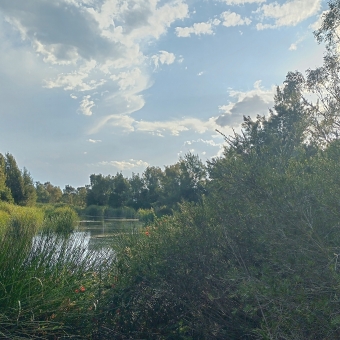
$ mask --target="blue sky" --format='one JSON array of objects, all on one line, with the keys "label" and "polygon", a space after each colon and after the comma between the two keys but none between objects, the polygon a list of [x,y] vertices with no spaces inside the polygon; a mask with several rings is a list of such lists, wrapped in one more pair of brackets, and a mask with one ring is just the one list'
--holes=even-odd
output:
[{"label": "blue sky", "polygon": [[228,134],[239,130],[243,115],[252,116],[267,114],[272,105],[276,86],[282,84],[288,71],[304,71],[321,65],[324,48],[316,43],[312,33],[320,24],[320,17],[327,8],[327,2],[320,0],[293,0],[289,1],[255,0],[178,0],[172,1],[142,0],[0,0],[0,153],[12,152],[20,168],[27,167],[35,181],[48,181],[63,188],[67,183],[76,187],[88,184],[91,173],[114,174],[121,171],[130,178],[132,172],[142,173],[147,166],[163,166],[172,164],[189,151],[199,155],[204,160],[221,155],[224,140],[215,130]]}]

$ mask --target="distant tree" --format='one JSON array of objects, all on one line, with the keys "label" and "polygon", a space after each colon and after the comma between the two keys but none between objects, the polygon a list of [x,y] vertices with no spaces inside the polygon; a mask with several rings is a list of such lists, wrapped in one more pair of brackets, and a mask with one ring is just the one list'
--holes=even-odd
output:
[{"label": "distant tree", "polygon": [[7,187],[6,182],[6,161],[4,156],[0,153],[0,201],[2,201],[13,202],[13,198],[10,189]]},{"label": "distant tree", "polygon": [[55,203],[60,202],[60,201],[62,197],[62,192],[59,186],[55,186],[50,183],[51,182],[45,182],[44,185],[46,189],[49,194],[49,203]]},{"label": "distant tree", "polygon": [[181,199],[188,201],[197,202],[205,192],[205,188],[207,172],[205,166],[201,160],[198,155],[195,155],[191,153],[187,153],[184,157],[179,159],[179,164],[181,175],[180,182],[180,191]]},{"label": "distant tree", "polygon": [[14,200],[14,203],[24,205],[25,203],[25,187],[23,177],[21,172],[18,167],[15,159],[11,154],[7,153],[5,159],[5,164],[6,164],[5,168],[6,174],[6,186],[10,189],[12,196]]},{"label": "distant tree", "polygon": [[109,196],[108,205],[114,208],[118,208],[124,206],[128,202],[128,198],[130,193],[130,184],[128,180],[121,174],[123,173],[117,173],[116,176],[115,176],[111,178],[112,184],[112,191]]},{"label": "distant tree", "polygon": [[76,200],[77,190],[73,187],[69,185],[66,185],[63,191],[62,199],[65,203],[73,205],[75,203],[74,201]]},{"label": "distant tree", "polygon": [[164,175],[164,174],[160,167],[156,167],[152,166],[151,167],[147,167],[142,176],[147,192],[147,199],[146,201],[148,205],[148,207],[150,207],[156,204],[159,200],[162,193],[162,182]]},{"label": "distant tree", "polygon": [[90,185],[88,189],[86,198],[87,206],[92,205],[98,205],[103,206],[108,205],[109,198],[111,193],[112,193],[113,187],[111,176],[104,176],[101,174],[97,175],[93,173],[90,177]]},{"label": "distant tree", "polygon": [[37,195],[37,202],[42,203],[56,203],[60,201],[62,196],[62,192],[60,188],[57,186],[53,186],[50,182],[46,182],[43,184],[39,182],[36,182],[36,186],[35,184]]},{"label": "distant tree", "polygon": [[76,191],[75,201],[74,204],[81,207],[85,207],[86,206],[86,202],[87,190],[88,190],[87,186],[83,186],[85,187],[78,187]]},{"label": "distant tree", "polygon": [[26,206],[34,206],[37,200],[37,195],[33,180],[30,174],[26,168],[24,168],[22,174],[23,181],[24,185],[24,198],[22,204]]},{"label": "distant tree", "polygon": [[127,203],[128,206],[132,207],[137,210],[141,208],[145,209],[146,208],[150,208],[150,205],[148,205],[147,198],[148,191],[145,185],[144,179],[138,174],[136,174],[132,173],[132,177],[129,179],[130,193],[129,199]]}]

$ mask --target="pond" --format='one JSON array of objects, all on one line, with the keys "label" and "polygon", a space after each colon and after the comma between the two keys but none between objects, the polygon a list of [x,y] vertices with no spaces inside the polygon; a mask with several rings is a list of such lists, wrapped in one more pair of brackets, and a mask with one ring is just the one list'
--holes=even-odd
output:
[{"label": "pond", "polygon": [[114,238],[123,233],[130,233],[134,230],[142,226],[142,223],[137,219],[103,219],[99,220],[85,220],[79,221],[78,227],[76,228],[76,232],[86,233],[89,238],[88,249],[99,249],[107,246],[112,242]]},{"label": "pond", "polygon": [[87,258],[89,267],[96,262],[98,264],[104,261],[108,263],[114,260],[115,256],[114,247],[114,238],[123,233],[129,233],[143,225],[136,219],[106,219],[104,220],[94,221],[84,220],[79,222],[75,231],[67,237],[53,233],[39,234],[34,237],[30,253],[28,257],[28,263],[37,258],[48,260],[52,266],[63,261],[76,264]]}]

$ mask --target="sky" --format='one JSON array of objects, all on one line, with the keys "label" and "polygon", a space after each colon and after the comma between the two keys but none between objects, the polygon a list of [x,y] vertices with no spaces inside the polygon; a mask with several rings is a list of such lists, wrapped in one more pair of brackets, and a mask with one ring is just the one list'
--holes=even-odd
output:
[{"label": "sky", "polygon": [[317,44],[312,32],[320,26],[322,14],[328,7],[325,0],[173,0],[0,0],[0,153],[12,153],[20,168],[27,167],[35,181],[48,182],[63,188],[67,185],[77,187],[89,184],[89,176],[93,174],[114,175],[119,171],[129,178],[134,173],[142,174],[147,166],[165,166],[175,163],[188,152],[196,154],[204,161],[221,156],[224,144],[224,138],[215,129],[227,135],[239,130],[244,116],[266,115],[272,106],[276,87],[282,84],[288,71],[312,69],[322,65],[324,46]]}]

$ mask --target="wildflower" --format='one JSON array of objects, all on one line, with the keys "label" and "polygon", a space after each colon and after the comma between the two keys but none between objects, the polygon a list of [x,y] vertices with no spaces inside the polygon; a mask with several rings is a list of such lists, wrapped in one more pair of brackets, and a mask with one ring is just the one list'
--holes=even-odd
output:
[{"label": "wildflower", "polygon": [[79,289],[75,289],[75,293],[79,293]]},{"label": "wildflower", "polygon": [[145,233],[146,236],[149,236],[149,232],[147,230]]},{"label": "wildflower", "polygon": [[80,288],[80,292],[85,292],[85,290],[86,290],[84,286],[81,286]]}]

